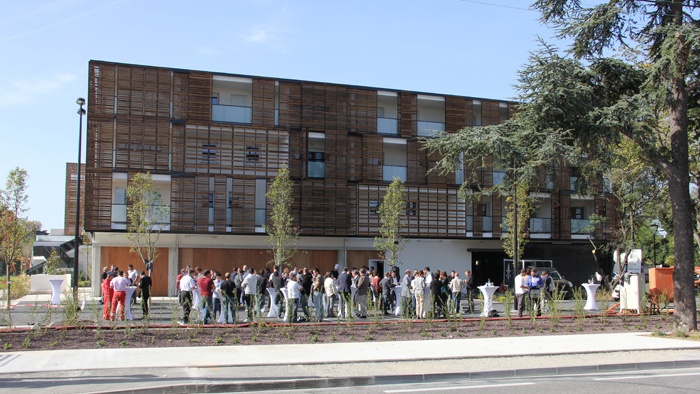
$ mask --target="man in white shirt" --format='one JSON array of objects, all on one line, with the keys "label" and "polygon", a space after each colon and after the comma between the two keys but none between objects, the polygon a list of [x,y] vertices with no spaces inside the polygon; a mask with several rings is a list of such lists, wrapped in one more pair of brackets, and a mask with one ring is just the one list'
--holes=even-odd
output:
[{"label": "man in white shirt", "polygon": [[[138,271],[134,269],[133,265],[129,263],[127,274],[128,274],[128,278],[130,282],[129,286],[135,286],[137,282],[138,276]],[[136,292],[135,290],[132,294],[131,300],[130,301],[132,304],[136,302]]]},{"label": "man in white shirt", "polygon": [[188,273],[181,278],[180,283],[180,301],[183,308],[183,317],[181,322],[184,324],[189,324],[189,317],[193,300],[192,293],[196,287],[193,277],[195,274],[194,270],[190,269]]},{"label": "man in white shirt", "polygon": [[247,312],[248,318],[243,322],[252,322],[255,303],[255,299],[257,294],[257,284],[258,278],[255,274],[255,268],[250,268],[241,285],[244,291],[244,299],[245,305]]},{"label": "man in white shirt", "polygon": [[522,269],[520,274],[515,277],[514,290],[515,288],[515,296],[517,303],[517,309],[518,317],[523,317],[524,303],[525,295],[527,287],[525,281],[527,273],[526,269]]},{"label": "man in white shirt", "polygon": [[297,282],[297,274],[290,274],[290,276],[286,286],[287,290],[287,310],[286,319],[288,323],[291,323],[297,321],[297,312],[301,295],[302,288],[301,284]]},{"label": "man in white shirt", "polygon": [[123,271],[118,271],[118,276],[113,279],[110,283],[110,285],[114,290],[111,312],[111,320],[114,320],[116,312],[118,306],[121,305],[119,316],[119,319],[123,321],[125,312],[124,310],[125,306],[126,298],[126,287],[130,284],[128,279]]},{"label": "man in white shirt", "polygon": [[332,276],[330,272],[327,272],[325,276],[324,286],[326,303],[326,317],[329,318],[334,317],[334,306],[338,293],[337,289],[336,280]]}]

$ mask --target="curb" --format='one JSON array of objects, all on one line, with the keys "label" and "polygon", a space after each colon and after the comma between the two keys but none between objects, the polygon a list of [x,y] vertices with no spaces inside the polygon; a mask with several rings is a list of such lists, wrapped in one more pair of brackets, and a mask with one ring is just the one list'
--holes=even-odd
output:
[{"label": "curb", "polygon": [[369,377],[350,377],[328,378],[298,379],[270,381],[215,383],[195,383],[123,390],[104,391],[98,392],[105,394],[122,394],[135,393],[142,394],[171,393],[175,394],[196,393],[206,393],[252,391],[261,391],[353,387],[395,384],[412,384],[434,382],[459,379],[490,379],[561,375],[603,372],[629,371],[674,368],[687,368],[700,367],[700,359],[690,360],[593,365],[589,366],[554,367],[457,373],[446,373],[403,375],[392,375]]}]

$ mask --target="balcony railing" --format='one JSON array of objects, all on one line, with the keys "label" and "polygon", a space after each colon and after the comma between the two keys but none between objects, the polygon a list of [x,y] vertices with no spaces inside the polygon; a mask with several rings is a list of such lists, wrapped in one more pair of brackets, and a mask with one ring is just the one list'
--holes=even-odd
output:
[{"label": "balcony railing", "polygon": [[552,223],[551,218],[530,218],[529,222],[530,232],[532,234],[551,234],[551,225]]},{"label": "balcony railing", "polygon": [[127,221],[127,204],[112,204],[111,213],[111,222],[115,224],[125,224]]},{"label": "balcony railing", "polygon": [[398,119],[393,118],[377,117],[377,132],[381,134],[385,134],[398,135]]},{"label": "balcony railing", "polygon": [[483,216],[482,219],[482,231],[485,232],[492,232],[493,230],[493,217],[491,216]]},{"label": "balcony railing", "polygon": [[420,121],[417,122],[418,136],[432,136],[434,131],[445,131],[445,124],[446,123],[442,122]]},{"label": "balcony railing", "polygon": [[325,163],[317,161],[308,161],[307,164],[308,177],[313,178],[325,178]]},{"label": "balcony railing", "polygon": [[594,228],[590,224],[590,220],[586,219],[571,219],[571,234],[593,234]]},{"label": "balcony railing", "polygon": [[403,181],[406,181],[406,170],[407,172],[406,166],[393,166],[383,165],[383,180],[389,182],[393,181],[394,177],[397,177]]},{"label": "balcony railing", "polygon": [[[153,207],[153,209],[149,216],[153,215],[156,224],[165,225],[170,225],[170,210],[168,205],[158,205]],[[127,212],[127,204],[112,204],[111,211],[111,222],[114,224],[126,224],[128,219]],[[147,216],[148,221],[152,219]]]},{"label": "balcony railing", "polygon": [[256,208],[255,211],[255,226],[257,227],[261,227],[265,225],[266,219],[266,209],[264,208]]},{"label": "balcony railing", "polygon": [[241,123],[252,123],[252,108],[248,107],[217,104],[212,104],[212,120],[218,122]]}]

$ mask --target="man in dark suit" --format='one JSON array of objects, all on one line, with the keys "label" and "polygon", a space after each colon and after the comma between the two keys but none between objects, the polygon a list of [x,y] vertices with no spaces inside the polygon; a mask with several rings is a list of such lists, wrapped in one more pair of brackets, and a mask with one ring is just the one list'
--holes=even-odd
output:
[{"label": "man in dark suit", "polygon": [[342,301],[343,309],[338,312],[341,316],[346,318],[350,316],[351,310],[351,294],[352,278],[347,267],[345,267],[343,271],[339,274],[337,282],[338,286],[338,291]]},{"label": "man in dark suit", "polygon": [[475,288],[474,284],[474,280],[470,270],[466,270],[465,273],[465,280],[464,278],[465,289],[468,307],[468,313],[475,313],[474,306],[474,292]]}]

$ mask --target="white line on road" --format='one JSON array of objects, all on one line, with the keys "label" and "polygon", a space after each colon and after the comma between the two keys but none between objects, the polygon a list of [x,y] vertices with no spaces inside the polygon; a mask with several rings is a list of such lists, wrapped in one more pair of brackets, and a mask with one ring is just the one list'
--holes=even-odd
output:
[{"label": "white line on road", "polygon": [[592,380],[599,381],[614,380],[637,379],[653,378],[664,377],[671,377],[692,376],[696,376],[700,375],[700,372],[696,373],[676,374],[660,374],[640,375],[618,376],[619,377],[596,378]]},{"label": "white line on road", "polygon": [[384,393],[401,393],[424,392],[436,391],[459,390],[469,389],[486,388],[503,387],[518,386],[531,385],[536,384],[531,382],[522,382],[524,383],[501,384],[485,385],[471,386],[449,387],[432,388],[416,389],[390,390],[385,390]]}]

